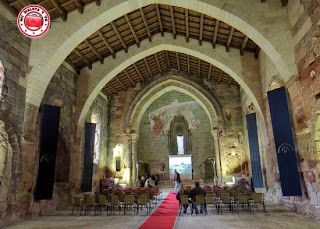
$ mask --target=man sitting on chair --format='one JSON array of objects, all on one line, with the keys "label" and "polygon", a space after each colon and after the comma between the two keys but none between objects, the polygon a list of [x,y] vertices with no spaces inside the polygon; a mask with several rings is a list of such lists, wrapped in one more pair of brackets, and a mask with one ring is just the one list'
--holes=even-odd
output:
[{"label": "man sitting on chair", "polygon": [[[199,213],[197,208],[196,201],[196,196],[199,195],[204,195],[204,196],[206,195],[206,191],[200,187],[200,183],[199,182],[195,182],[195,187],[190,191],[189,196],[191,198],[192,202],[192,212],[194,208],[197,215]],[[205,206],[201,205],[200,209],[200,213],[204,212],[203,211],[203,207]]]}]

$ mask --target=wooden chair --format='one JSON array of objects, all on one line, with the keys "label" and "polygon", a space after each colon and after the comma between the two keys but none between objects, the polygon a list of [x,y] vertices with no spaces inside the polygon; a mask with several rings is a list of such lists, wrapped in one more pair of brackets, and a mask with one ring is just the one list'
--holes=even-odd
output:
[{"label": "wooden chair", "polygon": [[232,211],[233,213],[233,202],[232,202],[230,193],[226,192],[221,192],[220,195],[220,200],[219,204],[221,216],[222,214],[222,205],[228,206],[231,213]]},{"label": "wooden chair", "polygon": [[[206,216],[207,214],[207,209],[204,195],[196,195],[196,200],[194,204],[193,202],[193,205],[200,206],[200,207],[203,206],[203,209],[205,213]],[[192,205],[191,216],[193,213],[193,207]]]},{"label": "wooden chair", "polygon": [[239,206],[242,205],[242,208],[245,209],[246,209],[247,206],[248,208],[248,209],[250,212],[251,214],[251,206],[250,206],[248,201],[249,199],[248,200],[248,195],[245,193],[238,193],[238,195],[237,199],[235,203],[236,203],[237,207],[236,209],[238,214],[239,214]]},{"label": "wooden chair", "polygon": [[215,194],[207,193],[206,196],[206,202],[207,208],[210,204],[214,205],[217,211],[218,214],[219,212],[219,203]]},{"label": "wooden chair", "polygon": [[97,208],[98,204],[95,202],[94,197],[95,196],[87,195],[85,197],[86,204],[85,202],[85,214],[89,213],[90,214],[93,207],[95,211],[95,216],[97,213]]},{"label": "wooden chair", "polygon": [[139,205],[141,208],[142,211],[142,207],[145,206],[147,210],[147,216],[149,213],[148,199],[147,195],[142,194],[138,197],[137,208],[136,214],[140,213],[139,212]]},{"label": "wooden chair", "polygon": [[134,195],[127,195],[125,196],[124,209],[124,214],[126,214],[126,209],[127,211],[129,206],[131,206],[134,210],[135,208],[135,199]]},{"label": "wooden chair", "polygon": [[190,205],[189,200],[187,195],[180,195],[180,210],[179,215],[181,215],[181,211],[183,206],[189,206]]},{"label": "wooden chair", "polygon": [[[266,210],[264,198],[264,194],[262,193],[254,193],[253,205],[258,209],[258,204],[262,204],[264,212],[266,213],[267,212]],[[254,212],[254,207],[253,209],[253,214]]]},{"label": "wooden chair", "polygon": [[105,195],[100,194],[98,198],[98,210],[100,213],[101,215],[102,213],[102,209],[103,207],[106,212],[108,209],[107,199]]},{"label": "wooden chair", "polygon": [[119,215],[120,215],[121,208],[121,204],[119,198],[119,196],[115,195],[111,195],[111,199],[110,208],[111,213],[115,213],[114,212],[115,207],[118,207]]},{"label": "wooden chair", "polygon": [[[80,216],[82,211],[85,207],[85,206],[83,202],[81,197],[74,197],[72,212],[72,214],[73,216],[74,208],[77,208],[78,213],[80,212]],[[79,210],[80,208],[80,211]]]}]

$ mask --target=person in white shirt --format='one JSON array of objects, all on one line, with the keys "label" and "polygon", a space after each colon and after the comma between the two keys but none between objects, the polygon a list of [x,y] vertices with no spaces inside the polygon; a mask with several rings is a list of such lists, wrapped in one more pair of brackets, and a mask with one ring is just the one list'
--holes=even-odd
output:
[{"label": "person in white shirt", "polygon": [[155,183],[150,176],[146,181],[144,187],[155,187]]}]

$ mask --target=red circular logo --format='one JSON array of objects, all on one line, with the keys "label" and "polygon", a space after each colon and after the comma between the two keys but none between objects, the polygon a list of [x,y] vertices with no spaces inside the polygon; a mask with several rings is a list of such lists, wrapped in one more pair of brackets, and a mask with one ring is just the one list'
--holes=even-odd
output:
[{"label": "red circular logo", "polygon": [[20,31],[26,36],[32,38],[36,38],[41,36],[47,32],[50,26],[50,17],[48,12],[42,7],[38,5],[29,5],[21,10],[18,16],[17,21],[18,26]]}]

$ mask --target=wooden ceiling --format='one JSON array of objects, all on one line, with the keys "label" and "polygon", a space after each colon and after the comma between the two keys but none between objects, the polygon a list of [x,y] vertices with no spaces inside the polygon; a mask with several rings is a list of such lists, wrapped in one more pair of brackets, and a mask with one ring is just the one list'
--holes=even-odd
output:
[{"label": "wooden ceiling", "polygon": [[[126,53],[131,46],[136,45],[139,47],[142,40],[148,40],[152,43],[152,37],[157,34],[171,33],[174,39],[178,36],[184,36],[187,43],[191,39],[197,39],[200,46],[204,42],[212,43],[212,49],[219,45],[225,46],[227,52],[232,48],[238,49],[242,56],[245,52],[252,53],[257,59],[260,48],[250,39],[243,33],[221,21],[195,11],[173,6],[156,4],[152,4],[129,13],[117,19],[106,25],[90,36],[75,48],[65,60],[79,73],[82,68],[87,67],[92,68],[92,64],[99,61],[103,63],[105,58],[111,56],[115,59],[117,52],[124,50]],[[158,53],[145,58],[130,66],[114,78],[103,88],[103,92],[108,96],[133,86],[138,83],[165,72],[174,71],[182,72],[200,78],[210,78],[218,82],[224,82],[230,84],[238,85],[232,78],[222,71],[206,62],[202,61],[197,58],[185,54],[167,51],[162,51]],[[0,0],[8,3],[16,14],[24,7],[31,4],[37,4],[45,7],[53,18],[60,17],[66,22],[68,14],[76,9],[82,14],[86,5],[93,2],[100,6],[100,0]],[[282,4],[286,6],[287,0],[282,0]],[[260,0],[264,2],[267,0]]]},{"label": "wooden ceiling", "polygon": [[239,50],[242,55],[245,52],[253,53],[257,57],[260,49],[254,42],[241,32],[230,26],[216,19],[212,18],[200,13],[182,8],[165,5],[158,5],[154,4],[139,9],[121,17],[103,27],[89,37],[74,49],[74,51],[67,57],[66,61],[74,67],[78,71],[82,68],[87,67],[91,68],[92,64],[98,61],[103,62],[104,58],[111,56],[116,57],[116,53],[122,50],[128,51],[129,47],[136,44],[139,48],[141,40],[149,39],[152,43],[152,36],[159,33],[169,33],[173,34],[173,39],[177,36],[185,36],[187,42],[191,39],[197,39],[200,45],[204,42],[211,42],[213,49],[217,45],[221,45],[225,46],[227,53],[231,47]]},{"label": "wooden ceiling", "polygon": [[48,11],[50,15],[58,15],[63,19],[61,20],[66,21],[68,13],[73,12],[71,11],[77,10],[82,14],[84,10],[85,5],[90,4],[88,3],[95,2],[99,7],[100,3],[100,0],[6,0],[7,2],[13,9],[16,13],[20,12],[24,7],[33,4],[41,5],[42,6]]},{"label": "wooden ceiling", "polygon": [[177,72],[184,73],[196,79],[206,79],[220,83],[224,83],[240,86],[229,75],[218,68],[206,62],[192,56],[181,53],[168,51],[162,51],[149,56],[139,61],[128,67],[111,80],[101,91],[108,96],[118,93],[120,91],[125,90],[136,85],[138,82],[149,81],[162,74],[169,72]]}]

